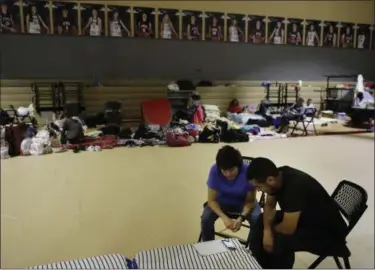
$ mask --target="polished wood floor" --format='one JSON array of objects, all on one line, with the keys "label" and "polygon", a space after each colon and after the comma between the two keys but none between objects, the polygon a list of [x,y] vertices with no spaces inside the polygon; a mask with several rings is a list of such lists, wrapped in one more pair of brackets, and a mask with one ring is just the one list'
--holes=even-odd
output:
[{"label": "polished wood floor", "polygon": [[[196,242],[199,231],[199,220],[203,203],[206,198],[206,180],[209,168],[214,161],[216,152],[221,145],[211,145],[196,144],[186,148],[170,148],[161,146],[144,148],[121,148],[99,152],[66,153],[37,157],[21,157],[1,161],[1,268],[19,268],[56,261],[109,253],[121,253],[131,257],[142,250],[169,245]],[[266,156],[272,158],[277,164],[294,166],[314,175],[331,193],[341,179],[354,181],[366,188],[369,196],[369,208],[351,235],[348,241],[352,251],[352,268],[374,268],[374,140],[347,136],[320,136],[313,137],[260,141],[236,145],[245,156]],[[300,252],[297,256],[296,267],[305,268],[316,257]],[[328,259],[320,268],[335,268],[334,260]]]}]

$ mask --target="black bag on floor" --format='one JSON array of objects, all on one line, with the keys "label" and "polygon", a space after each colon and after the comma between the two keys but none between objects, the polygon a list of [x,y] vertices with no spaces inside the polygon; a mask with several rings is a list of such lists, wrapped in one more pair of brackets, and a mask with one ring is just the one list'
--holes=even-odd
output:
[{"label": "black bag on floor", "polygon": [[201,81],[197,83],[197,87],[212,87],[215,85],[210,81],[203,81],[205,80]]},{"label": "black bag on floor", "polygon": [[220,130],[216,128],[212,128],[212,129],[205,127],[199,135],[199,140],[197,140],[201,143],[219,143],[220,141]]},{"label": "black bag on floor", "polygon": [[0,110],[0,125],[3,126],[7,125],[13,122],[13,120],[5,110],[1,109]]},{"label": "black bag on floor", "polygon": [[243,142],[248,142],[249,140],[249,135],[245,132],[241,130],[229,129],[228,124],[227,122],[220,122],[221,130],[221,141],[222,141],[226,143]]},{"label": "black bag on floor", "polygon": [[176,82],[176,83],[181,91],[185,90],[189,90],[194,91],[196,90],[196,87],[192,81],[188,80],[179,80],[177,81]]},{"label": "black bag on floor", "polygon": [[120,138],[123,139],[132,139],[132,136],[133,134],[130,128],[123,128],[125,129],[121,129],[119,135]]}]

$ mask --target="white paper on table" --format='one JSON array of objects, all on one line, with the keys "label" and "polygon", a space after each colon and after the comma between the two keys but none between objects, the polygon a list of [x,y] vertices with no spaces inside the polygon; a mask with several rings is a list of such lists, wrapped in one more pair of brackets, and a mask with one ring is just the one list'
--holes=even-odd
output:
[{"label": "white paper on table", "polygon": [[205,256],[212,255],[225,252],[227,252],[230,250],[223,244],[222,240],[213,240],[215,241],[202,242],[195,244],[193,244],[194,248],[197,250],[200,255]]}]

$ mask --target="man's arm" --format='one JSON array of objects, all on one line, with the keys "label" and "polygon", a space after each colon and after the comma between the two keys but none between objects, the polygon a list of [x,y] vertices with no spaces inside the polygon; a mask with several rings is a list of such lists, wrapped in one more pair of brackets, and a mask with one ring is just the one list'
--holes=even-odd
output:
[{"label": "man's arm", "polygon": [[282,209],[284,213],[282,222],[276,225],[275,225],[274,229],[276,233],[278,233],[286,235],[292,235],[295,231],[297,228],[301,212],[302,211],[305,199],[305,195],[301,192],[290,192],[290,194],[285,195],[288,199],[286,204],[283,205],[283,209]]},{"label": "man's arm", "polygon": [[283,219],[283,221],[275,226],[274,228],[276,232],[280,234],[291,235],[294,233],[297,227],[299,218],[301,213],[300,211],[296,212],[284,212]]},{"label": "man's arm", "polygon": [[227,217],[225,213],[222,210],[220,206],[217,201],[217,191],[209,187],[208,190],[208,205],[219,217],[219,218],[223,219]]},{"label": "man's arm", "polygon": [[276,206],[277,202],[275,197],[267,194],[265,203],[264,207],[263,218],[264,230],[271,230],[272,223],[276,212]]},{"label": "man's arm", "polygon": [[254,208],[256,201],[256,191],[254,190],[252,190],[248,192],[247,193],[245,201],[244,207],[241,214],[243,216],[247,216],[251,213]]}]

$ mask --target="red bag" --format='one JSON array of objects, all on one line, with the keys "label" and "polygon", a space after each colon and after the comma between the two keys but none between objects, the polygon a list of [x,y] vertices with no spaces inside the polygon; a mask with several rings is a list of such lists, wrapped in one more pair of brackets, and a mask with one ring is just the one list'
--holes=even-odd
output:
[{"label": "red bag", "polygon": [[107,136],[102,136],[97,138],[85,137],[84,141],[78,144],[72,144],[66,145],[64,146],[70,149],[71,149],[82,146],[84,147],[93,146],[98,146],[102,149],[109,149],[113,148],[117,145],[118,141],[118,137],[117,136],[109,135],[105,135]]},{"label": "red bag", "polygon": [[183,134],[176,134],[172,132],[167,132],[166,137],[166,142],[168,146],[173,147],[177,147],[190,146],[191,144],[191,142],[187,139],[189,139],[189,135],[187,134],[181,135]]}]

